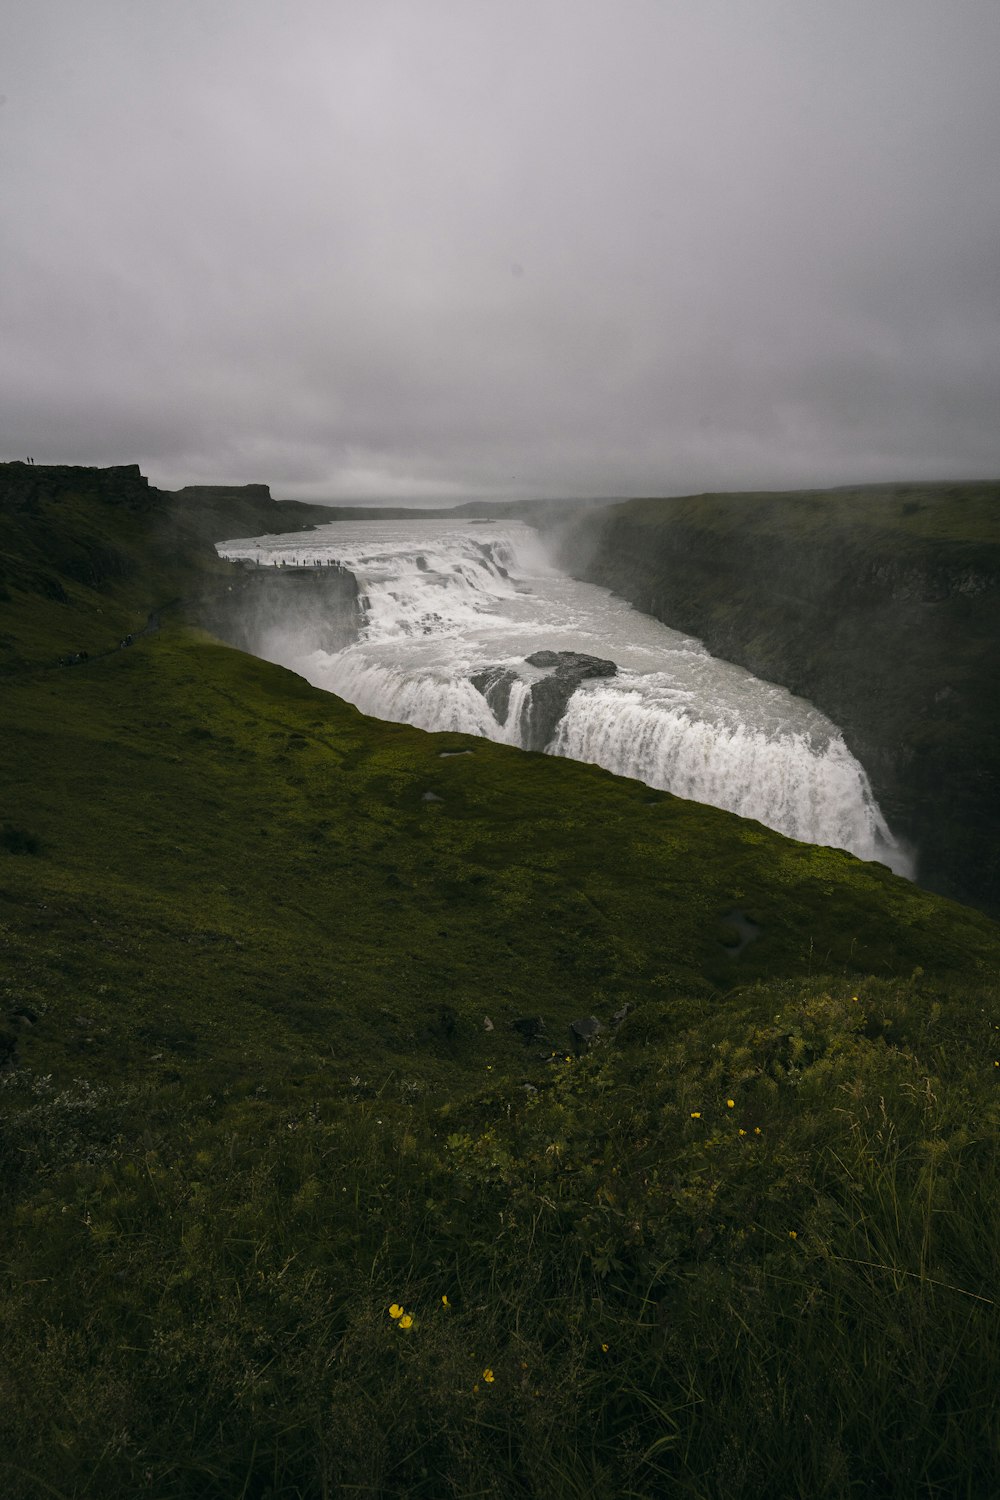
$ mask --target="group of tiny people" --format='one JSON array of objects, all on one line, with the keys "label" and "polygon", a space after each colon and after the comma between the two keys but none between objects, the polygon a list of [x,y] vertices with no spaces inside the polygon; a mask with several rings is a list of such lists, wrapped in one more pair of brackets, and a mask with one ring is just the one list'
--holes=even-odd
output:
[{"label": "group of tiny people", "polygon": [[265,562],[258,553],[253,562],[258,567],[265,567],[269,566],[279,568],[291,567],[304,568],[333,568],[345,572],[344,564],[334,558],[316,558],[309,560],[288,562],[285,558],[274,558]]},{"label": "group of tiny people", "polygon": [[[60,666],[69,666],[87,663],[90,659],[88,650],[80,650],[60,659]],[[134,636],[130,633],[120,640],[119,649],[125,649],[133,644]],[[110,654],[109,650],[98,654],[102,656]]]}]

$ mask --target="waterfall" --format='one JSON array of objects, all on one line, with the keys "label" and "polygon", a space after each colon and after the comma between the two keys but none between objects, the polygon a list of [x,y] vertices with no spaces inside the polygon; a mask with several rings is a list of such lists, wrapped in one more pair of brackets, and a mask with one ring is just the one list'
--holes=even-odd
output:
[{"label": "waterfall", "polygon": [[[370,714],[433,731],[458,731],[521,747],[533,742],[548,753],[593,763],[677,795],[727,809],[801,841],[840,847],[909,875],[909,861],[884,821],[864,772],[834,725],[812,705],[708,654],[699,642],[662,626],[599,588],[572,580],[550,566],[536,535],[527,526],[431,521],[333,523],[312,533],[221,544],[222,555],[301,568],[335,561],[356,576],[363,619],[359,639],[341,651],[303,654],[293,641],[275,643],[273,657]],[[599,657],[600,676],[591,679],[586,664]]]},{"label": "waterfall", "polygon": [[905,864],[874,799],[866,774],[838,734],[820,736],[794,731],[772,736],[744,725],[729,725],[695,717],[686,705],[671,706],[662,693],[653,696],[630,685],[581,685],[571,699],[552,746],[553,753],[592,763],[683,797],[710,804],[760,822],[798,840],[845,848],[865,859]]}]

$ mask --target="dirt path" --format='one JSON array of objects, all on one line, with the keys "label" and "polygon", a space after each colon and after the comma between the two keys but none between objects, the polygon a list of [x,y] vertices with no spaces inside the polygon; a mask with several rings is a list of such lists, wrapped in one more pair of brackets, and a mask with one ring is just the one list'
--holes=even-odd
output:
[{"label": "dirt path", "polygon": [[50,669],[87,665],[96,661],[104,659],[118,652],[130,648],[137,640],[160,631],[161,625],[161,613],[182,603],[182,599],[174,599],[164,603],[149,612],[145,625],[137,630],[129,633],[117,645],[98,652],[78,652],[62,658],[50,665]]}]

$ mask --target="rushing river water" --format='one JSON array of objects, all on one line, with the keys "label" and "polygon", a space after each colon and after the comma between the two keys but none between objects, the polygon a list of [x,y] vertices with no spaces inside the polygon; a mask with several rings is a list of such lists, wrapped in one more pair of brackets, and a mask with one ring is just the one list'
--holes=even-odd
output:
[{"label": "rushing river water", "polygon": [[866,774],[834,725],[811,704],[710,655],[698,641],[664,626],[598,587],[573,580],[551,566],[535,531],[522,524],[415,519],[337,522],[309,532],[222,543],[223,557],[303,567],[337,560],[357,577],[363,614],[359,640],[336,653],[308,652],[272,634],[268,655],[371,715],[434,730],[460,731],[515,745],[532,744],[532,688],[553,669],[526,663],[538,651],[574,652],[616,663],[617,674],[586,679],[576,685],[544,746],[549,753],[592,762],[655,787],[750,817],[798,840],[841,847],[910,875],[910,867],[873,798]]}]

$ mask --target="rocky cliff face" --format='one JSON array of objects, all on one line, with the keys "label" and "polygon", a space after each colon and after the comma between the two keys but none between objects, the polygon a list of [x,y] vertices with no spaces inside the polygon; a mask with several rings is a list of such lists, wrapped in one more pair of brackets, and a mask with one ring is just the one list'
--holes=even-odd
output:
[{"label": "rocky cliff face", "polygon": [[231,500],[272,501],[269,485],[257,483],[238,486],[200,485],[186,486],[171,493],[175,501],[200,503]]},{"label": "rocky cliff face", "polygon": [[144,509],[150,507],[158,493],[150,488],[138,465],[111,466],[106,468],[62,465],[29,465],[22,462],[0,463],[0,510],[17,513],[35,514],[44,502],[57,501],[63,495],[81,493],[98,494],[109,503]]},{"label": "rocky cliff face", "polygon": [[[0,597],[8,599],[12,588],[39,599],[67,605],[69,585],[98,590],[127,580],[134,572],[135,560],[129,549],[128,536],[147,524],[163,499],[134,464],[106,468],[54,465],[33,465],[17,462],[0,464]],[[88,511],[87,525],[81,525],[81,511]]]},{"label": "rocky cliff face", "polygon": [[709,496],[624,503],[584,517],[559,535],[560,560],[576,575],[605,586],[665,623],[700,637],[710,650],[811,700],[840,725],[851,749],[869,773],[877,798],[895,831],[915,846],[921,884],[1000,914],[1000,581],[1000,485],[978,485],[759,496]]},{"label": "rocky cliff face", "polygon": [[273,500],[268,484],[250,484],[243,486],[190,486],[165,494],[173,521],[201,539],[211,543],[241,537],[297,531],[328,522],[333,518],[328,508],[299,502]]},{"label": "rocky cliff face", "polygon": [[[174,494],[151,487],[136,465],[96,467],[0,463],[0,602],[14,602],[21,627],[0,636],[0,673],[31,660],[60,660],[83,649],[99,653],[115,635],[94,620],[104,612],[100,600],[113,594],[119,607],[117,636],[123,636],[154,610],[170,605],[239,647],[264,656],[262,642],[296,634],[327,650],[340,649],[357,630],[356,585],[350,575],[252,576],[218,558],[214,543],[228,537],[300,530],[329,519],[324,508],[273,501],[267,485],[192,487]],[[42,631],[34,617],[39,600],[63,606]]]},{"label": "rocky cliff face", "polygon": [[[521,722],[521,743],[526,750],[542,751],[550,744],[571,697],[581,682],[597,677],[609,677],[617,674],[615,662],[572,651],[540,650],[525,658],[528,665],[545,670],[547,675],[531,683],[525,715]],[[472,675],[471,681],[486,699],[498,723],[507,723],[512,688],[519,679],[518,673],[510,668],[497,666],[485,668]]]},{"label": "rocky cliff face", "polygon": [[256,569],[237,565],[231,581],[215,584],[190,610],[201,625],[236,648],[278,662],[299,658],[319,649],[334,654],[357,639],[361,619],[355,575],[344,569]]}]

